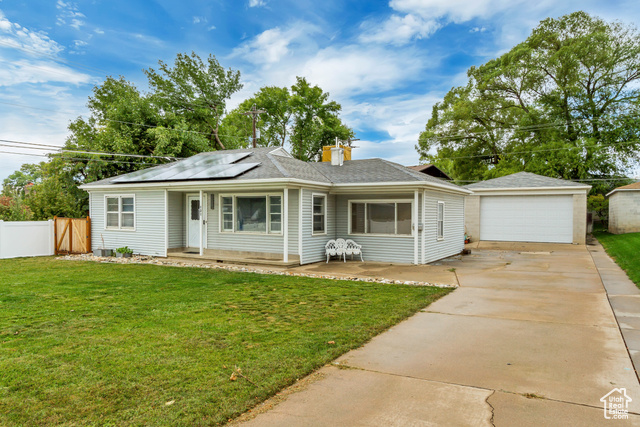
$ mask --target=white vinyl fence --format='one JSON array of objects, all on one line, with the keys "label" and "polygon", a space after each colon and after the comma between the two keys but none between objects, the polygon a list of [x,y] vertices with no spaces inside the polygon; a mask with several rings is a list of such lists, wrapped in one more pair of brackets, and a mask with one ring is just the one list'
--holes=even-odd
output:
[{"label": "white vinyl fence", "polygon": [[20,257],[39,256],[48,256],[54,254],[54,224],[53,220],[45,221],[25,221],[7,222],[0,220],[0,259]]}]

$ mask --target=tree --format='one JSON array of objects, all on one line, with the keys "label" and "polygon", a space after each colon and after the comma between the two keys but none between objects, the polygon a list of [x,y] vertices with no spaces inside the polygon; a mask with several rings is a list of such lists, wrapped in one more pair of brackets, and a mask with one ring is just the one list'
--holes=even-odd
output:
[{"label": "tree", "polygon": [[29,184],[34,184],[39,182],[42,179],[41,164],[23,164],[20,169],[21,170],[16,171],[7,177],[3,182],[3,195],[7,196],[18,197],[24,196],[25,192],[25,187]]},{"label": "tree", "polygon": [[33,215],[29,208],[23,203],[20,197],[13,197],[5,195],[0,196],[0,220],[9,221],[27,221],[32,219]]},{"label": "tree", "polygon": [[246,114],[255,105],[265,112],[258,115],[256,122],[256,127],[259,133],[257,140],[257,146],[282,146],[288,141],[292,112],[290,106],[291,97],[288,88],[282,88],[271,86],[267,86],[262,88],[251,97],[242,102],[238,107],[233,110],[222,120],[221,127],[222,138],[225,144],[235,142],[236,145],[247,146],[251,143],[252,135],[252,117]]},{"label": "tree", "polygon": [[208,134],[211,148],[217,145],[221,149],[225,149],[225,145],[221,142],[219,132],[220,122],[225,112],[226,101],[236,92],[242,88],[239,71],[225,70],[213,55],[209,55],[206,65],[193,51],[190,56],[178,53],[173,69],[165,63],[159,60],[159,72],[151,68],[145,71],[151,88],[155,92],[152,96],[153,103],[159,107],[168,114],[183,117],[194,129]]},{"label": "tree", "polygon": [[267,87],[261,88],[253,97],[246,100],[224,118],[221,127],[225,134],[240,141],[246,145],[250,141],[252,125],[251,117],[242,114],[249,111],[255,105],[266,112],[258,116],[256,126],[260,133],[256,143],[260,146],[283,146],[290,143],[293,156],[304,161],[317,160],[321,154],[322,146],[335,144],[335,138],[344,141],[354,136],[353,131],[341,122],[339,115],[342,106],[334,101],[329,101],[329,94],[317,86],[312,86],[303,78],[297,76],[297,81],[291,88]]},{"label": "tree", "polygon": [[457,180],[476,180],[490,178],[524,170],[565,179],[591,179],[623,174],[634,159],[636,150],[640,147],[639,92],[637,83],[640,78],[640,37],[635,29],[618,23],[608,23],[582,12],[576,12],[557,19],[546,19],[535,28],[529,38],[498,58],[468,71],[469,82],[466,86],[454,88],[433,108],[432,115],[420,136],[417,148],[423,159],[439,164],[445,159],[453,162],[451,172]]},{"label": "tree", "polygon": [[594,195],[590,195],[587,200],[587,205],[588,211],[595,212],[604,226],[607,227],[608,223],[609,215],[609,199],[601,194],[596,194]]}]

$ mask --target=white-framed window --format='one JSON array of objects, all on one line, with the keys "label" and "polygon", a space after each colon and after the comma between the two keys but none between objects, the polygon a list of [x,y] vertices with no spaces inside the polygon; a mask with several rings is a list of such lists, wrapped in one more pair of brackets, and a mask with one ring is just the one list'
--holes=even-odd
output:
[{"label": "white-framed window", "polygon": [[233,197],[227,196],[222,196],[220,201],[221,211],[221,221],[220,230],[227,232],[233,232],[234,228],[233,224],[234,222],[233,213],[234,209],[233,204]]},{"label": "white-framed window", "polygon": [[363,234],[386,235],[408,236],[412,235],[412,200],[358,200],[356,201],[349,201],[349,213],[350,217],[349,226],[349,234]]},{"label": "white-framed window", "polygon": [[444,224],[445,206],[445,202],[441,201],[438,201],[437,208],[437,239],[439,240],[443,240],[444,238]]},{"label": "white-framed window", "polygon": [[220,195],[220,232],[248,233],[261,234],[282,234],[282,194],[244,194],[242,195]]},{"label": "white-framed window", "polygon": [[135,195],[105,195],[105,229],[135,230]]},{"label": "white-framed window", "polygon": [[272,234],[280,234],[282,231],[282,196],[268,196],[269,204],[269,232]]},{"label": "white-framed window", "polygon": [[326,234],[327,206],[327,198],[326,194],[312,194],[312,235],[319,235]]}]

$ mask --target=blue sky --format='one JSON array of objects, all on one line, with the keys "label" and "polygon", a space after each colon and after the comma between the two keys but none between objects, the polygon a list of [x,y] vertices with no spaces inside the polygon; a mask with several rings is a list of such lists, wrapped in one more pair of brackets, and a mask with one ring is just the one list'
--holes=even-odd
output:
[{"label": "blue sky", "polygon": [[[70,120],[87,113],[86,103],[94,85],[100,84],[106,75],[123,76],[143,90],[147,90],[143,69],[156,66],[159,59],[171,63],[177,53],[194,51],[204,58],[212,52],[223,66],[240,70],[244,87],[229,103],[230,109],[265,85],[290,86],[300,75],[329,92],[343,107],[342,119],[355,130],[359,148],[354,151],[354,158],[383,157],[405,165],[417,164],[416,139],[431,115],[431,107],[452,87],[466,83],[465,70],[497,56],[523,40],[540,20],[582,10],[606,19],[637,25],[640,14],[640,1],[539,0],[397,0],[385,1],[295,0],[175,1],[111,0],[71,1],[57,0],[0,0],[0,139],[63,145]],[[0,181],[23,164],[43,160],[37,157],[0,153]],[[0,151],[41,153],[36,150],[16,149],[0,146]]]}]

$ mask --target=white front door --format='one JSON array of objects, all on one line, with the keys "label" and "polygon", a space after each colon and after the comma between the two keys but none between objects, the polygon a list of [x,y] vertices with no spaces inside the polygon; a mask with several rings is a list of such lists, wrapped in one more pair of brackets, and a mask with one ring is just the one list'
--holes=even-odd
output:
[{"label": "white front door", "polygon": [[200,247],[200,237],[199,239],[200,223],[201,213],[199,196],[187,196],[187,247],[198,248]]}]

